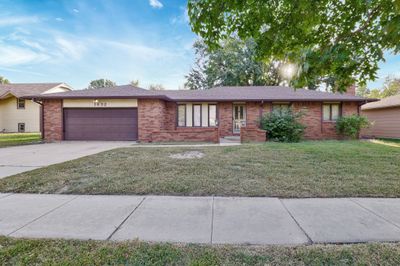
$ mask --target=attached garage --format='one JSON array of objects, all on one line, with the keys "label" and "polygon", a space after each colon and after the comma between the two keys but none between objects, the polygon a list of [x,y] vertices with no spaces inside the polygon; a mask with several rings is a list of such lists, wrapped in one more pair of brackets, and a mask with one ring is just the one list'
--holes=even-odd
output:
[{"label": "attached garage", "polygon": [[96,140],[119,141],[134,141],[138,139],[138,117],[137,108],[64,108],[63,112],[64,122],[64,140]]}]

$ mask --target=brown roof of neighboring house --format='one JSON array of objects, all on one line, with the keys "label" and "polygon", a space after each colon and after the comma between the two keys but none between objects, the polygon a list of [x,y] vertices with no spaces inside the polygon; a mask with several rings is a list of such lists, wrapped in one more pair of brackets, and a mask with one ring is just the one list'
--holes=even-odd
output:
[{"label": "brown roof of neighboring house", "polygon": [[57,86],[65,84],[61,82],[57,83],[20,83],[4,84],[0,84],[0,98],[9,94],[11,94],[15,96],[16,97],[22,97],[41,94]]},{"label": "brown roof of neighboring house", "polygon": [[380,109],[385,108],[396,107],[400,107],[400,94],[398,95],[396,95],[382,99],[379,101],[366,104],[361,107],[362,110]]},{"label": "brown roof of neighboring house", "polygon": [[345,94],[324,92],[301,89],[294,89],[289,87],[277,86],[253,86],[231,87],[218,87],[207,90],[170,90],[152,91],[143,89],[129,85],[120,86],[96,89],[73,91],[43,95],[30,96],[31,98],[42,99],[56,99],[101,98],[156,98],[173,101],[262,101],[352,101],[362,102],[373,101],[373,99],[368,99],[361,97]]},{"label": "brown roof of neighboring house", "polygon": [[32,95],[24,98],[47,99],[78,99],[87,98],[91,99],[96,98],[163,98],[167,100],[169,99],[167,97],[160,94],[160,91],[156,91],[148,90],[137,87],[130,85],[123,85],[121,86],[109,87],[94,89],[75,90],[66,92],[55,93],[43,95]]}]

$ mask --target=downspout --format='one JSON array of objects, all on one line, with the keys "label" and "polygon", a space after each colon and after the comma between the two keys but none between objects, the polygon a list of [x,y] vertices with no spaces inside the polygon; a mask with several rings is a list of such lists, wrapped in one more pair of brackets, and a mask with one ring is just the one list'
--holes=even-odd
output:
[{"label": "downspout", "polygon": [[32,101],[40,105],[40,123],[41,137],[43,141],[44,138],[44,107],[43,102],[39,101],[34,98],[33,97]]}]

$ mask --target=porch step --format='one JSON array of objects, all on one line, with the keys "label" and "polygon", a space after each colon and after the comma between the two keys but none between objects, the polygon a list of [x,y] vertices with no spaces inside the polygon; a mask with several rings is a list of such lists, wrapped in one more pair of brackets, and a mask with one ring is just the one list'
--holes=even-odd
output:
[{"label": "porch step", "polygon": [[222,143],[240,143],[240,136],[228,136],[221,138],[220,141]]}]

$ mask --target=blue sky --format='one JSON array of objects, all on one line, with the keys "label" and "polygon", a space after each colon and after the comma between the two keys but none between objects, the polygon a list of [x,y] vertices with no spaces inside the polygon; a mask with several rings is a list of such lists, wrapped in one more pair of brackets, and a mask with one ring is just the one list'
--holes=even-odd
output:
[{"label": "blue sky", "polygon": [[[9,0],[0,0],[0,75],[5,76],[13,82],[54,82],[63,81],[78,89],[86,87],[91,80],[99,78],[108,78],[120,84],[126,84],[135,79],[139,79],[143,88],[150,84],[161,83],[168,89],[177,89],[182,86],[185,80],[184,75],[189,71],[194,59],[192,45],[197,36],[190,29],[186,12],[186,0],[180,0],[64,0],[31,0],[27,1]],[[388,55],[386,63],[382,63],[378,81],[368,83],[371,87],[380,87],[386,75],[400,75],[400,56]]]}]

